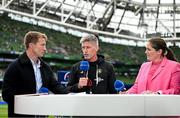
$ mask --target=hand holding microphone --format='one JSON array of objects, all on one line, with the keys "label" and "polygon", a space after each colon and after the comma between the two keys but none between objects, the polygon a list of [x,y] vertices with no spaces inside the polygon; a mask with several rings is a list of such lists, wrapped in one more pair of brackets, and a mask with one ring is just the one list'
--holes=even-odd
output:
[{"label": "hand holding microphone", "polygon": [[80,69],[82,74],[79,80],[78,87],[81,88],[84,86],[88,86],[88,74],[89,66],[89,62],[87,61],[81,61],[80,65]]},{"label": "hand holding microphone", "polygon": [[86,77],[82,78],[84,77],[80,78],[79,80],[78,87],[81,88],[84,86],[87,86],[88,82],[88,78],[84,78]]}]

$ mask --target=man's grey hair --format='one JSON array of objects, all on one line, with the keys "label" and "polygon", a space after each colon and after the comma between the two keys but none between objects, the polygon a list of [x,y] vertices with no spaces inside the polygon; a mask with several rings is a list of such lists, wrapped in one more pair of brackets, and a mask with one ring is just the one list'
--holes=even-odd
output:
[{"label": "man's grey hair", "polygon": [[89,34],[84,36],[83,36],[80,41],[80,44],[82,44],[82,43],[87,41],[91,42],[95,42],[97,45],[98,46],[99,46],[99,42],[97,37],[93,34]]}]

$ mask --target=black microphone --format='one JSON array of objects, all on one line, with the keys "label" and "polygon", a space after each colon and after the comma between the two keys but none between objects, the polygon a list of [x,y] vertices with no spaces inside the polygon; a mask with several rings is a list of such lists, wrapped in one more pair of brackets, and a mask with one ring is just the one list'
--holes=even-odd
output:
[{"label": "black microphone", "polygon": [[125,86],[123,82],[119,80],[116,80],[114,83],[114,87],[117,92],[119,93],[121,91],[125,90]]},{"label": "black microphone", "polygon": [[39,93],[42,94],[49,94],[49,92],[48,88],[44,87],[42,87],[39,89]]}]

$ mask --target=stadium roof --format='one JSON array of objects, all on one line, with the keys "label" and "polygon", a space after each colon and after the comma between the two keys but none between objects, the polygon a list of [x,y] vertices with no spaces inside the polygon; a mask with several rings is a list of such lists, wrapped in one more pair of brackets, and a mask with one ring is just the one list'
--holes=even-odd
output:
[{"label": "stadium roof", "polygon": [[167,41],[168,45],[175,45],[180,47],[180,0],[0,0],[0,10],[2,13],[7,12],[12,19],[18,20],[36,25],[44,26],[50,28],[63,32],[69,33],[74,35],[81,36],[87,33],[92,32],[99,34],[101,40],[108,42],[121,44],[128,45],[132,45],[143,46],[147,38],[158,36],[162,37]]}]

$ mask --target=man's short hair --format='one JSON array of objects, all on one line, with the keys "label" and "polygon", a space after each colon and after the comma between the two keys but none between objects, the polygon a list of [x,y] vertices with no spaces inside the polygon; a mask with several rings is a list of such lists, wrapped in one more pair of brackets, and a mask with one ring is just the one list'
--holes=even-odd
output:
[{"label": "man's short hair", "polygon": [[48,39],[46,35],[40,32],[34,31],[30,31],[27,33],[26,34],[24,38],[24,44],[26,49],[30,48],[29,47],[29,43],[33,43],[36,44],[38,42],[39,38],[44,38],[47,42]]},{"label": "man's short hair", "polygon": [[95,42],[97,45],[98,46],[99,46],[99,42],[97,37],[93,34],[89,34],[84,36],[83,36],[80,41],[80,44],[82,44],[82,43],[87,41],[91,42]]}]

